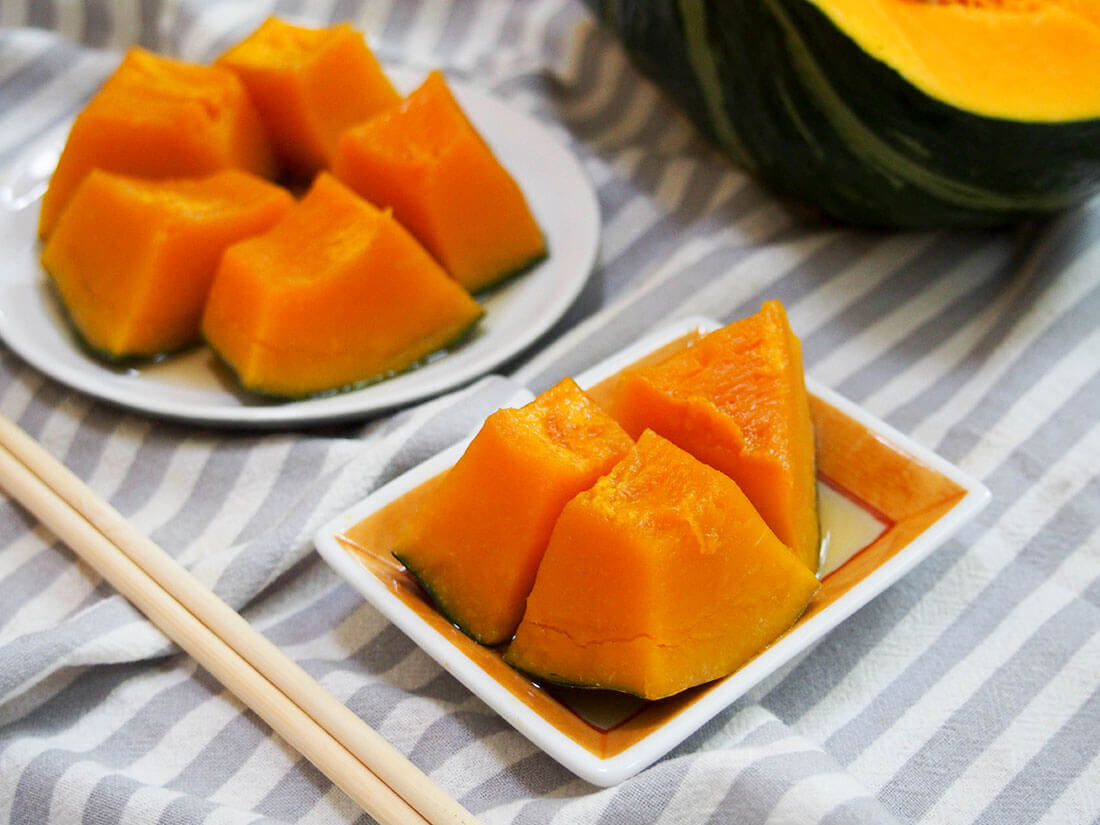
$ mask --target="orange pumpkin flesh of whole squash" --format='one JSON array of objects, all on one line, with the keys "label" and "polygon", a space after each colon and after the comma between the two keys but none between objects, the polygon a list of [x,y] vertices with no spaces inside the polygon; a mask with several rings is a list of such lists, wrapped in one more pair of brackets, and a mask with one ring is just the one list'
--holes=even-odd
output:
[{"label": "orange pumpkin flesh of whole squash", "polygon": [[605,477],[567,503],[554,529],[519,628],[504,657],[508,663],[536,677],[558,683],[619,690],[648,699],[662,698],[733,672],[785,632],[799,618],[819,586],[816,578],[777,539],[733,481],[651,431],[644,432],[634,449]]},{"label": "orange pumpkin flesh of whole squash", "polygon": [[154,356],[201,342],[200,322],[206,297],[223,251],[234,242],[265,232],[290,210],[294,199],[280,187],[240,170],[227,170],[205,178],[153,180],[134,179],[94,170],[80,184],[42,251],[42,261],[54,283],[74,327],[89,347],[110,358]]},{"label": "orange pumpkin flesh of whole squash", "polygon": [[293,175],[307,177],[329,166],[340,132],[401,101],[361,34],[346,23],[318,29],[295,26],[273,17],[265,21],[254,33],[222,55],[215,63],[235,72],[245,84],[265,124],[279,158]]},{"label": "orange pumpkin flesh of whole squash", "polygon": [[413,573],[446,616],[475,640],[490,645],[508,641],[517,626],[556,518],[569,498],[592,484],[630,449],[632,442],[615,421],[589,399],[568,377],[521,409],[501,409],[489,417],[462,457],[447,474],[432,498],[400,539],[394,555]]},{"label": "orange pumpkin flesh of whole squash", "polygon": [[269,232],[230,247],[223,256],[203,316],[202,332],[208,343],[235,372],[245,388],[274,396],[297,397],[360,385],[405,369],[463,336],[484,312],[479,305],[459,287],[395,220],[389,212],[375,209],[326,173],[321,173],[303,199]]},{"label": "orange pumpkin flesh of whole squash", "polygon": [[692,346],[656,364],[626,371],[618,383],[612,413],[633,437],[649,427],[732,478],[739,485],[777,535],[812,572],[818,570],[820,541],[817,511],[813,433],[798,339],[791,332],[783,307],[777,300],[765,303],[759,313],[707,335]]},{"label": "orange pumpkin flesh of whole squash", "polygon": [[546,254],[543,236],[518,185],[503,167],[460,108],[438,70],[400,104],[349,130],[341,137],[333,164],[334,174],[372,203],[392,207],[397,218],[416,236],[454,278],[473,293],[520,270]]},{"label": "orange pumpkin flesh of whole squash", "polygon": [[196,65],[159,56],[139,48],[132,48],[74,122],[42,202],[38,235],[48,237],[68,200],[88,172],[95,168],[141,178],[181,178],[207,175],[225,168],[240,168],[269,178],[275,171],[275,162],[262,124],[240,80],[226,69]]}]

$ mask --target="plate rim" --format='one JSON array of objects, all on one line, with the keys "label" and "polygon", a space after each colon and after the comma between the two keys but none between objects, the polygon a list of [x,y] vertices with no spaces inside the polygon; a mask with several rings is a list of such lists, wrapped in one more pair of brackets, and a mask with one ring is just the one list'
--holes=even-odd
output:
[{"label": "plate rim", "polygon": [[[484,125],[499,120],[486,113],[500,114],[525,133],[538,134],[541,146],[553,148],[555,176],[570,186],[572,225],[583,225],[591,229],[585,237],[569,234],[569,257],[576,260],[578,267],[566,267],[568,278],[550,269],[557,278],[550,301],[539,303],[539,312],[527,323],[512,323],[518,330],[507,337],[505,345],[477,353],[473,361],[459,362],[454,371],[442,372],[426,384],[394,385],[401,375],[358,389],[323,396],[264,404],[235,406],[160,397],[136,376],[133,386],[103,385],[103,371],[114,371],[82,354],[87,363],[59,361],[21,331],[8,307],[0,307],[0,339],[23,361],[45,375],[85,395],[124,410],[180,422],[229,428],[272,429],[356,420],[454,390],[488,373],[532,344],[566,314],[588,282],[597,264],[602,229],[599,204],[594,185],[576,156],[547,125],[528,112],[497,98],[491,91],[448,75],[448,83],[487,141],[500,140],[502,133]],[[64,141],[71,119],[48,130],[25,146],[19,156],[0,171],[0,183],[6,182],[28,166],[31,157]],[[5,231],[12,232],[22,210],[36,210],[41,196],[16,207],[0,205],[0,239]],[[387,71],[398,85],[410,85],[429,70],[390,66]],[[28,284],[22,265],[0,279],[6,285]],[[29,285],[40,290],[46,277],[40,266],[31,267],[39,277]],[[75,352],[79,348],[70,329],[59,332]],[[539,275],[539,263],[530,271],[517,276],[521,279]],[[486,298],[491,300],[501,294],[489,289]],[[40,248],[35,237],[30,255]],[[546,154],[539,154],[539,165],[545,165]],[[503,292],[513,285],[505,284],[498,288]],[[518,178],[514,164],[508,170]],[[449,356],[442,356],[437,363],[445,363]],[[551,247],[548,262],[556,254]],[[549,242],[551,232],[543,226]],[[524,186],[529,201],[533,198]]]},{"label": "plate rim", "polygon": [[[473,434],[401,474],[320,527],[313,538],[320,555],[368,601],[436,661],[530,741],[577,776],[597,786],[612,787],[654,763],[763,680],[821,640],[839,624],[903,577],[987,504],[992,495],[980,481],[849,400],[807,375],[808,391],[858,421],[884,440],[951,479],[967,493],[909,544],[815,616],[786,635],[676,715],[631,746],[610,757],[600,757],[575,742],[514,696],[394,595],[335,538],[386,504],[454,463],[472,439]],[[710,331],[722,325],[702,316],[689,316],[650,333],[574,378],[585,389],[649,352],[695,330]],[[535,396],[525,389],[509,399],[502,407],[524,404]]]}]

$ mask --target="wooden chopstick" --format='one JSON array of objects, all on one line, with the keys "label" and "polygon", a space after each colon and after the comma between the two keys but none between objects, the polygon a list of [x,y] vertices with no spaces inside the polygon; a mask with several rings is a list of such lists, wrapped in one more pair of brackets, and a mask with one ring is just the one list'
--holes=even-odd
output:
[{"label": "wooden chopstick", "polygon": [[382,825],[476,825],[477,820],[386,741],[220,599],[134,527],[16,425],[0,415],[0,484],[210,673]]},{"label": "wooden chopstick", "polygon": [[0,483],[132,603],[226,687],[381,823],[423,825],[427,822],[328,733],[172,597],[11,454],[6,448],[0,448]]}]

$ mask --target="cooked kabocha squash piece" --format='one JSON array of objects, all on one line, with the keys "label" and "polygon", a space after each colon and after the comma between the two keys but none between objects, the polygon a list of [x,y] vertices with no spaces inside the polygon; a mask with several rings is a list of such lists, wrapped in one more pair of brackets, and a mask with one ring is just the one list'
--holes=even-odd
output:
[{"label": "cooked kabocha squash piece", "polygon": [[392,207],[397,218],[415,235],[453,277],[471,292],[476,292],[526,267],[547,254],[543,237],[520,188],[464,114],[438,70],[400,104],[351,129],[341,137],[333,164],[334,174],[367,199],[380,206]]},{"label": "cooked kabocha squash piece", "polygon": [[619,379],[613,403],[613,414],[633,437],[649,427],[705,462],[729,475],[742,489],[781,541],[787,544],[811,571],[818,570],[819,544],[813,433],[798,339],[792,334],[781,302],[769,300],[756,315],[735,322],[700,339],[695,344],[655,364],[626,371]]},{"label": "cooked kabocha squash piece", "polygon": [[1100,187],[1100,0],[729,0],[717,4],[693,0],[587,0],[608,26],[618,33],[640,67],[655,78],[732,158],[788,193],[811,202],[838,218],[877,225],[908,226],[996,224],[1081,203]]},{"label": "cooked kabocha squash piece", "polygon": [[79,185],[44,248],[42,258],[75,329],[89,348],[108,358],[148,357],[174,351],[200,342],[200,322],[206,297],[223,251],[232,244],[267,230],[292,208],[293,199],[284,189],[240,170],[226,170],[201,179],[134,179],[93,169]]},{"label": "cooked kabocha squash piece", "polygon": [[414,574],[442,612],[476,641],[491,645],[510,640],[519,620],[554,523],[566,502],[610,469],[633,444],[616,422],[588,398],[568,377],[521,409],[501,409],[491,416],[401,537],[393,554]]},{"label": "cooked kabocha squash piece", "polygon": [[134,47],[75,119],[43,199],[39,223],[39,236],[46,239],[81,180],[94,168],[144,178],[177,178],[207,175],[225,168],[238,168],[268,177],[275,173],[274,159],[261,121],[238,77],[226,69],[191,64],[157,55]]},{"label": "cooked kabocha squash piece", "polygon": [[540,679],[572,685],[619,690],[648,699],[662,698],[733,672],[784,633],[801,615],[819,586],[816,578],[777,539],[733,481],[651,431],[644,432],[633,450],[593,487],[568,501],[555,525],[515,637],[505,652],[504,661]]},{"label": "cooked kabocha squash piece", "polygon": [[278,156],[292,176],[308,177],[329,166],[340,134],[348,128],[399,102],[400,98],[359,31],[344,23],[325,28],[305,28],[271,17],[243,41],[229,49],[215,63],[235,72],[243,80],[268,130]]},{"label": "cooked kabocha squash piece", "polygon": [[245,389],[276,396],[298,397],[360,385],[399,373],[464,336],[484,312],[393,218],[391,212],[375,209],[326,173],[321,173],[303,199],[267,233],[229,247],[223,256],[204,311],[202,330],[207,342],[234,371]]}]

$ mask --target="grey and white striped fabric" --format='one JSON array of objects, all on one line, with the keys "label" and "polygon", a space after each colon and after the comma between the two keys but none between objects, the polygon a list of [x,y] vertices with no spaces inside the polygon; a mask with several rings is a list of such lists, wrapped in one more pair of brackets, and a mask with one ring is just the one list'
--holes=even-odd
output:
[{"label": "grey and white striped fabric", "polygon": [[[538,117],[579,156],[598,190],[604,225],[601,263],[577,304],[550,334],[495,376],[448,397],[362,424],[274,434],[212,431],[153,421],[100,405],[41,376],[0,347],[0,411],[17,421],[149,535],[183,561],[488,825],[492,823],[1098,823],[1100,815],[1100,201],[1052,219],[997,232],[880,233],[839,227],[779,199],[722,160],[571,0],[306,0],[276,3],[193,0],[1,0],[0,19],[0,164],[75,111],[131,42],[200,62],[213,56],[273,11],[320,22],[347,18],[366,30],[384,61],[446,68]],[[312,529],[392,476],[459,437],[520,384],[539,390],[588,366],[666,319],[700,313],[727,320],[750,312],[770,296],[786,303],[812,374],[985,481],[995,496],[987,510],[910,575],[858,613],[813,650],[723,713],[659,763],[616,788],[598,790],[573,777],[517,734],[359,599],[311,551]],[[367,818],[14,504],[0,504],[0,821],[23,824],[351,823]]]}]

